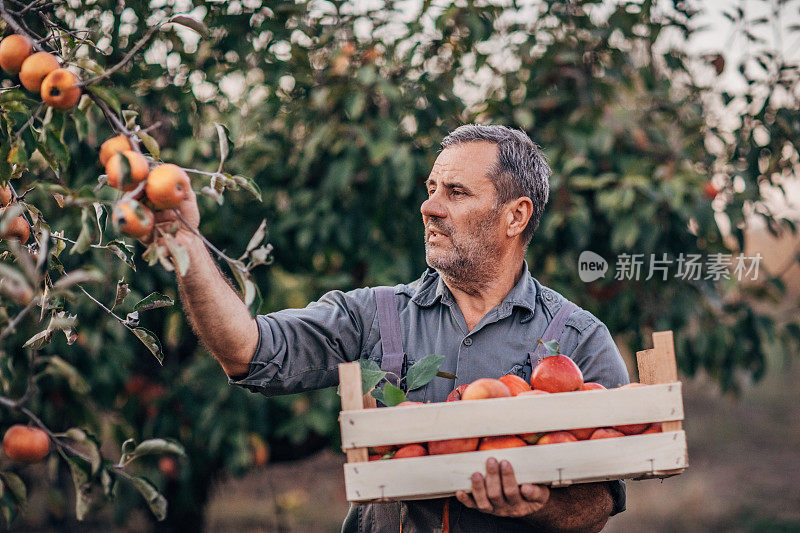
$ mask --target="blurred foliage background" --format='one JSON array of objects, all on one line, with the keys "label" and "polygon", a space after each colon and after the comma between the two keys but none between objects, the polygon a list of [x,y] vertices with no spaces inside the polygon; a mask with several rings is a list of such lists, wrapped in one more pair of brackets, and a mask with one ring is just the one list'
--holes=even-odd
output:
[{"label": "blurred foliage background", "polygon": [[[794,231],[793,222],[773,212],[764,200],[765,188],[779,190],[797,168],[800,127],[797,67],[775,51],[756,46],[736,64],[726,64],[723,54],[692,55],[672,42],[690,39],[699,10],[695,3],[674,1],[658,9],[650,2],[539,2],[532,6],[499,6],[469,1],[443,6],[425,0],[410,17],[407,4],[386,1],[371,9],[348,2],[240,1],[68,1],[43,11],[72,28],[88,28],[93,45],[78,52],[75,67],[86,56],[105,67],[117,64],[153,23],[176,13],[189,13],[210,28],[207,39],[175,24],[158,32],[140,55],[105,84],[125,109],[134,110],[160,146],[162,160],[213,172],[219,159],[214,121],[226,125],[234,145],[225,170],[254,178],[264,195],[262,204],[243,191],[226,193],[223,202],[201,196],[201,231],[218,247],[238,255],[264,217],[274,249],[275,265],[253,272],[261,292],[260,313],[301,306],[329,290],[412,281],[425,269],[419,206],[426,195],[423,186],[443,136],[463,122],[497,123],[525,130],[544,149],[552,167],[551,200],[526,258],[534,276],[603,319],[619,343],[632,350],[644,348],[652,330],[674,329],[680,368],[687,376],[704,369],[727,390],[764,373],[768,353],[796,354],[800,332],[795,316],[774,317],[759,311],[758,302],[778,302],[786,288],[766,271],[757,282],[662,279],[579,281],[577,256],[587,248],[611,261],[620,254],[734,254],[743,250],[748,219],[759,216],[775,234]],[[216,362],[199,346],[178,307],[143,313],[140,322],[162,340],[165,358],[162,367],[132,335],[85,297],[64,304],[78,319],[76,344],[57,338],[42,351],[60,355],[78,369],[91,387],[79,392],[60,379],[43,380],[32,407],[54,430],[81,424],[117,446],[126,438],[172,437],[187,447],[175,473],[144,461],[142,469],[167,496],[170,512],[160,529],[198,529],[213,481],[252,469],[265,442],[272,461],[298,458],[337,444],[339,402],[334,390],[267,399],[230,386]],[[65,125],[66,158],[56,173],[42,164],[13,181],[17,191],[35,187],[25,199],[44,213],[50,225],[74,239],[81,229],[80,208],[60,208],[41,183],[58,183],[74,189],[98,183],[97,148],[112,132],[95,107]],[[67,269],[93,264],[108,277],[92,293],[102,301],[114,300],[117,279],[125,279],[137,297],[156,290],[177,299],[173,274],[135,258],[136,272],[104,249],[61,257]],[[69,485],[67,472],[53,465],[47,520],[54,525],[71,524],[72,509],[58,490]],[[13,362],[25,359],[21,344],[42,328],[31,319],[2,346]],[[123,488],[114,511],[118,524],[145,507],[139,495]],[[757,22],[733,6],[728,15],[744,33]],[[739,86],[721,86],[722,75],[738,71]],[[3,370],[11,383],[19,365],[8,363]],[[20,420],[1,410],[3,426]],[[195,191],[208,183],[196,179]]]}]

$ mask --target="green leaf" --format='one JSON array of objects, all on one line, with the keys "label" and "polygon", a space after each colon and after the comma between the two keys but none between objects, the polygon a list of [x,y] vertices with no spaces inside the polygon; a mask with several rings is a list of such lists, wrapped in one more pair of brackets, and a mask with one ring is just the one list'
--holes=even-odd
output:
[{"label": "green leaf", "polygon": [[200,21],[185,15],[174,15],[168,19],[167,23],[174,23],[182,25],[193,30],[205,38],[208,38],[210,34],[208,28]]},{"label": "green leaf", "polygon": [[140,131],[135,134],[140,140],[150,154],[156,159],[160,159],[160,147],[157,141],[151,136],[143,131]]},{"label": "green leaf", "polygon": [[374,361],[367,359],[360,359],[362,386],[362,394],[366,394],[369,392],[383,380],[387,373],[382,371]]},{"label": "green leaf", "polygon": [[406,385],[408,390],[413,390],[422,387],[431,381],[436,375],[442,362],[444,361],[445,357],[439,355],[431,354],[421,359],[412,365],[408,370],[406,376]]},{"label": "green leaf", "polygon": [[90,455],[91,475],[97,474],[102,463],[102,457],[100,451],[100,442],[92,435],[79,428],[72,428],[59,435],[70,439],[82,445],[80,450]]},{"label": "green leaf", "polygon": [[145,311],[159,308],[173,306],[175,302],[167,296],[157,292],[153,292],[143,299],[136,303],[133,309],[136,311]]},{"label": "green leaf", "polygon": [[164,357],[161,345],[157,337],[150,331],[141,327],[132,328],[132,331],[145,345],[156,358],[160,364],[163,364],[163,357]]},{"label": "green leaf", "polygon": [[70,251],[70,255],[77,253],[82,254],[87,251],[90,247],[92,239],[91,240],[92,227],[91,222],[93,217],[91,215],[88,208],[83,208],[81,216],[81,231],[73,246]]},{"label": "green leaf", "polygon": [[181,245],[170,235],[165,235],[164,242],[171,255],[171,257],[180,275],[184,277],[190,265],[190,260],[187,249]]},{"label": "green leaf", "polygon": [[385,400],[383,388],[374,388],[370,393],[376,400],[386,405],[386,400]]},{"label": "green leaf", "polygon": [[136,119],[140,113],[134,110],[127,109],[122,111],[122,116],[125,126],[129,130],[135,129],[136,124]]},{"label": "green leaf", "polygon": [[544,346],[547,352],[546,356],[550,356],[559,355],[559,346],[557,340],[552,340],[545,342],[538,338],[538,343]]},{"label": "green leaf", "polygon": [[146,455],[170,453],[185,456],[185,451],[182,445],[172,440],[155,438],[157,439],[149,439],[142,442],[134,448],[134,450],[129,454],[130,458],[138,458]]},{"label": "green leaf", "polygon": [[220,155],[220,159],[219,168],[220,172],[228,156],[229,152],[229,135],[227,130],[225,126],[221,124],[215,122],[214,124],[217,132],[219,145]]},{"label": "green leaf", "polygon": [[112,240],[107,243],[104,248],[110,251],[136,272],[135,264],[133,263],[132,256],[134,249],[131,245],[119,240]]},{"label": "green leaf", "polygon": [[167,502],[163,495],[160,494],[153,484],[144,478],[139,476],[131,476],[128,480],[139,492],[145,500],[151,511],[159,521],[164,520],[167,514]]},{"label": "green leaf", "polygon": [[256,198],[260,201],[262,201],[262,193],[260,187],[250,178],[243,176],[239,175],[235,175],[230,179],[233,179],[237,185],[248,191]]},{"label": "green leaf", "polygon": [[106,88],[96,85],[91,85],[85,88],[108,105],[118,114],[121,114],[121,106],[118,98],[114,93]]},{"label": "green leaf", "polygon": [[266,219],[264,219],[259,226],[252,236],[247,246],[245,251],[245,255],[256,248],[266,236]]},{"label": "green leaf", "polygon": [[105,497],[110,499],[115,497],[116,493],[116,478],[110,473],[108,469],[103,469],[100,474],[102,487],[104,492]]},{"label": "green leaf", "polygon": [[117,306],[122,304],[129,293],[131,292],[129,286],[125,283],[123,279],[118,280],[115,298],[114,302],[111,307],[112,312]]},{"label": "green leaf", "polygon": [[383,403],[387,406],[395,406],[407,400],[406,395],[401,389],[395,386],[390,383],[386,383],[386,384],[383,388],[383,395],[385,400]]},{"label": "green leaf", "polygon": [[246,306],[250,307],[250,306],[254,301],[258,292],[256,286],[249,277],[249,273],[245,275],[239,269],[232,266],[231,271],[239,286],[243,296],[243,300]]},{"label": "green leaf", "polygon": [[82,460],[72,457],[67,457],[67,462],[70,468],[71,473],[76,492],[76,518],[81,521],[85,518],[91,507],[92,502],[91,497],[91,486],[89,472],[86,471],[86,466]]},{"label": "green leaf", "polygon": [[19,476],[9,471],[0,472],[0,478],[5,486],[11,493],[19,504],[24,505],[27,498],[27,492],[25,484]]}]

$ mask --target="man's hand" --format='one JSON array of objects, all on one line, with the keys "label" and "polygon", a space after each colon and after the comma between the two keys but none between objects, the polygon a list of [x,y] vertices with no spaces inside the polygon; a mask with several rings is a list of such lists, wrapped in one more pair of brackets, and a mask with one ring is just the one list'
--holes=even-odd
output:
[{"label": "man's hand", "polygon": [[[193,190],[189,189],[185,197],[178,208],[154,211],[155,227],[153,233],[149,236],[140,240],[146,245],[149,245],[155,236],[159,235],[158,228],[160,228],[168,233],[177,223],[178,227],[175,237],[179,244],[186,245],[198,238],[194,233],[199,226],[200,217],[195,194]],[[181,221],[181,216],[188,224],[188,226]],[[159,244],[164,244],[161,239],[159,239]]]},{"label": "man's hand", "polygon": [[548,487],[542,485],[526,484],[518,485],[511,464],[504,459],[499,465],[495,458],[488,458],[486,465],[486,478],[477,472],[472,475],[472,492],[456,491],[456,498],[464,505],[493,515],[509,517],[523,517],[539,511],[548,502],[550,494]]}]

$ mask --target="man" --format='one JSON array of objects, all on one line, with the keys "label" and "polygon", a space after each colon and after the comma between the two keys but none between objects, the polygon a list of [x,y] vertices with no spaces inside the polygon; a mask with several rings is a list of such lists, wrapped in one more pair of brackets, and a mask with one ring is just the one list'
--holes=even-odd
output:
[{"label": "man", "polygon": [[[455,386],[480,378],[515,373],[529,380],[538,340],[567,299],[540,284],[529,273],[523,257],[548,199],[550,170],[541,152],[523,132],[499,126],[465,125],[447,135],[426,184],[429,198],[421,205],[428,270],[414,283],[394,287],[394,298],[407,366],[430,353],[446,356],[441,369],[457,376],[456,382],[437,377],[425,387],[409,392],[409,400],[442,402]],[[178,278],[181,298],[196,333],[220,363],[232,383],[266,395],[285,394],[337,385],[337,364],[367,357],[381,364],[383,355],[375,291],[369,287],[348,292],[332,291],[303,309],[292,309],[252,318],[193,231],[182,227],[177,237],[190,253],[191,269]],[[583,484],[559,489],[516,482],[511,464],[489,459],[485,473],[474,473],[471,492],[460,492],[444,506],[444,499],[351,506],[342,532],[438,531],[446,521],[451,532],[569,531],[600,531],[610,515],[625,509],[624,485],[620,482]],[[606,327],[589,312],[578,309],[569,315],[559,339],[562,351],[578,364],[587,380],[613,387],[629,382],[625,366]],[[193,195],[179,209],[196,229],[199,217]],[[173,219],[174,214],[160,214],[163,220]]]}]

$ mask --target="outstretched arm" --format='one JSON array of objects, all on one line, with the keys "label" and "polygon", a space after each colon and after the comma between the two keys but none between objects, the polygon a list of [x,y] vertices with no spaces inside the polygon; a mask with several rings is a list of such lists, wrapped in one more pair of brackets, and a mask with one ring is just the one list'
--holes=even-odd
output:
[{"label": "outstretched arm", "polygon": [[[182,304],[194,331],[201,341],[219,362],[226,374],[232,377],[247,375],[250,362],[258,343],[258,329],[256,321],[251,315],[247,307],[222,273],[200,238],[181,222],[180,227],[174,238],[187,250],[190,260],[190,266],[184,275],[177,274],[178,287]],[[176,211],[180,212],[183,219],[196,231],[200,219],[194,192],[190,191],[178,209],[156,212],[156,227],[167,227],[179,220]]]}]

